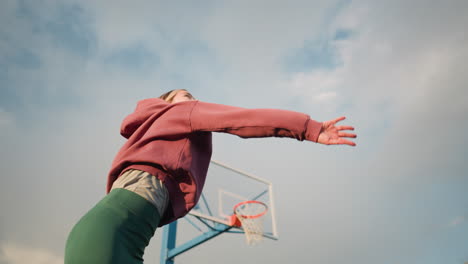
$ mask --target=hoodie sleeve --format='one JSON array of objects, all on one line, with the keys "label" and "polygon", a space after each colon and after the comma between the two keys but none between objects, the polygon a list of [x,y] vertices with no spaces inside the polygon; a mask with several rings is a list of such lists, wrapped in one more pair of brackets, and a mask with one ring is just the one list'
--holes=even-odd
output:
[{"label": "hoodie sleeve", "polygon": [[287,137],[294,138],[301,141],[306,140],[316,142],[321,129],[322,123],[313,120],[306,114],[291,111],[274,109],[251,109],[201,102],[199,101],[194,107],[191,116],[191,126],[193,131],[204,131],[223,132],[233,134],[243,138],[270,137]]}]

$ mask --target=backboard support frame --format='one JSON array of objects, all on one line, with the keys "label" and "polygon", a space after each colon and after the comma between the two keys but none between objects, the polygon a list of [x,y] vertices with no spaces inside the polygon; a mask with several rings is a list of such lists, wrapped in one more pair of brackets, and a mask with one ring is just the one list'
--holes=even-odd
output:
[{"label": "backboard support frame", "polygon": [[[202,193],[199,204],[202,204],[205,212],[194,210],[190,211],[188,215],[182,218],[190,223],[191,225],[202,233],[190,240],[176,247],[177,225],[180,219],[169,224],[163,227],[163,237],[161,247],[160,264],[174,264],[174,258],[179,255],[223,233],[230,233],[243,234],[244,232],[241,227],[236,227],[231,225],[229,219],[229,215],[223,214],[223,208],[218,208],[218,213],[221,217],[213,216],[213,212]],[[235,173],[239,175],[261,183],[267,185],[266,189],[252,197],[238,197],[239,199],[248,200],[256,200],[268,193],[269,207],[269,216],[271,219],[271,232],[265,232],[262,236],[274,240],[278,240],[278,236],[276,224],[275,208],[274,204],[272,183],[264,179],[231,167],[218,161],[210,160],[212,164]],[[209,230],[204,232],[190,217],[194,218],[200,223]],[[220,193],[218,204],[221,207],[223,203],[222,196]],[[234,193],[223,190],[219,192],[229,193],[236,196]]]},{"label": "backboard support frame", "polygon": [[[206,202],[204,203],[206,207],[207,213],[201,213],[194,210],[190,211],[189,214],[197,217],[206,219],[210,221],[226,225],[230,225],[228,219],[231,215],[223,214],[226,208],[223,208],[223,198],[222,194],[226,194],[232,196],[236,196],[240,199],[247,200],[256,200],[267,193],[268,193],[269,206],[268,210],[270,211],[269,215],[271,220],[271,224],[272,231],[264,233],[264,237],[274,240],[278,240],[278,233],[276,219],[276,213],[275,209],[273,187],[272,183],[264,179],[249,173],[236,169],[221,162],[215,160],[211,160],[211,164],[218,166],[225,169],[233,172],[240,176],[245,177],[264,184],[268,187],[263,192],[259,193],[252,197],[242,197],[231,192],[223,189],[219,189],[218,198],[218,203],[220,207],[218,209],[218,214],[224,218],[214,217],[211,212],[214,208],[210,208]],[[244,233],[241,230],[240,233]]]}]

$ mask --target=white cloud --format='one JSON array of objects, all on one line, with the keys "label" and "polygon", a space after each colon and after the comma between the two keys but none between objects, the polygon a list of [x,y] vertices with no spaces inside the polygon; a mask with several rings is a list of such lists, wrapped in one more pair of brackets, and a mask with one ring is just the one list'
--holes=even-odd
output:
[{"label": "white cloud", "polygon": [[339,79],[340,69],[335,70],[337,71],[325,71],[323,70],[311,72],[310,74],[302,72],[294,75],[292,79],[292,88],[295,94],[298,95],[304,94],[308,96],[306,100],[311,100],[315,102],[331,104],[336,104],[335,100],[338,95],[336,91],[340,87],[342,80]]},{"label": "white cloud", "polygon": [[330,92],[323,92],[319,94],[315,97],[317,101],[329,101],[333,99],[337,96],[337,93],[332,91]]},{"label": "white cloud", "polygon": [[292,49],[301,47],[307,38],[320,32],[320,25],[327,12],[338,1],[315,1],[311,9],[309,1],[282,2],[278,1],[235,1],[225,3],[215,8],[209,24],[203,29],[202,35],[219,54],[231,65],[240,69],[262,71],[262,68],[254,68],[260,65],[269,69],[273,66],[277,66],[279,58]]},{"label": "white cloud", "polygon": [[460,225],[466,222],[467,220],[467,216],[459,216],[453,219],[453,220],[449,222],[449,227],[455,227]]},{"label": "white cloud", "polygon": [[[463,59],[468,56],[467,39],[460,35],[464,30],[463,25],[468,23],[466,16],[461,15],[444,21],[443,28],[439,22],[428,18],[433,10],[431,6],[425,6],[431,12],[421,12],[420,7],[412,6],[397,2],[393,3],[390,9],[383,8],[379,4],[361,2],[350,4],[328,28],[330,38],[339,29],[350,29],[355,33],[348,39],[330,42],[336,50],[341,63],[337,68],[329,70],[315,70],[298,73],[292,76],[289,86],[294,92],[305,99],[316,98],[325,92],[334,92],[338,95],[333,103],[347,106],[348,112],[352,114],[367,128],[376,129],[372,124],[380,123],[379,119],[397,120],[395,129],[399,129],[408,118],[415,117],[408,113],[427,112],[442,115],[453,109],[466,112],[466,104],[460,98],[466,99],[468,94],[461,84],[468,81],[467,76],[459,70],[464,68]],[[444,4],[442,11],[452,10],[457,15],[462,6]],[[421,17],[417,20],[406,14],[409,7]],[[429,23],[421,26],[420,20]],[[407,123],[403,129],[408,130]],[[451,97],[456,93],[458,97]],[[452,33],[447,35],[447,30]],[[445,108],[440,104],[446,104]]]},{"label": "white cloud", "polygon": [[32,264],[30,263],[39,264],[59,264],[63,263],[63,258],[60,257],[49,251],[45,249],[37,248],[32,248],[27,246],[10,243],[6,242],[8,243],[3,243],[0,247],[0,262],[7,264]]},{"label": "white cloud", "polygon": [[[405,215],[393,210],[399,203],[412,204],[411,198],[402,202],[399,192],[386,185],[402,175],[411,175],[407,180],[415,184],[418,173],[410,174],[410,170],[438,166],[450,175],[446,160],[463,158],[455,150],[465,147],[463,124],[468,110],[465,67],[468,52],[463,27],[467,22],[460,6],[449,12],[434,3],[444,17],[424,14],[424,10],[433,10],[428,3],[417,8],[393,0],[391,9],[383,3],[353,2],[329,24],[323,22],[332,3],[328,1],[286,3],[237,1],[205,7],[168,5],[153,1],[113,2],[80,1],[97,38],[97,53],[87,59],[80,58],[62,47],[53,45],[47,36],[32,33],[35,26],[22,19],[13,17],[15,8],[5,9],[1,18],[17,27],[3,27],[17,41],[18,47],[0,41],[1,50],[6,54],[19,48],[28,48],[41,57],[42,67],[36,71],[18,70],[10,71],[19,82],[17,95],[27,97],[38,83],[45,84],[44,93],[56,94],[59,89],[73,90],[84,102],[81,108],[65,111],[28,122],[29,128],[11,140],[19,154],[15,157],[5,152],[2,169],[23,175],[41,175],[32,179],[21,177],[8,177],[1,195],[14,196],[13,185],[28,188],[22,219],[26,219],[36,207],[38,223],[43,223],[44,230],[16,228],[20,223],[12,217],[5,221],[10,236],[27,237],[39,242],[44,233],[57,232],[64,239],[67,228],[57,228],[64,223],[70,224],[102,195],[106,171],[121,142],[118,133],[119,120],[133,109],[137,99],[178,87],[180,79],[187,79],[187,85],[204,87],[196,97],[217,102],[256,107],[283,107],[294,97],[302,98],[301,104],[292,105],[291,110],[303,110],[317,118],[334,117],[341,106],[350,123],[356,126],[359,137],[357,149],[341,148],[332,150],[285,140],[244,140],[240,145],[237,138],[225,136],[218,142],[215,157],[223,156],[236,161],[243,168],[252,168],[278,184],[282,196],[278,196],[284,239],[266,246],[265,250],[277,247],[276,255],[289,259],[293,256],[300,261],[342,263],[344,259],[363,260],[370,250],[381,254],[375,258],[412,250],[403,248],[413,242],[389,243],[392,238],[398,241],[417,225],[411,227]],[[332,39],[338,29],[352,30],[350,38],[330,42],[336,49],[340,64],[335,69],[307,71],[291,75],[285,72],[280,59],[303,46],[306,41],[324,37]],[[160,67],[153,72],[139,72],[103,63],[102,58],[115,51],[129,46],[138,42],[162,58]],[[42,263],[58,263],[58,257],[47,251],[15,245],[2,245],[2,260],[14,263],[38,263],[19,258],[24,255],[42,259]],[[189,47],[195,41],[208,50],[207,55],[217,57],[211,61],[204,55],[180,58],[184,45]],[[290,223],[297,220],[291,214],[300,214],[301,219],[313,219],[307,230]],[[287,207],[289,199],[296,199],[301,206],[314,205],[314,210],[305,211]],[[48,13],[49,6],[56,6],[57,1],[48,1],[38,11],[41,18],[54,17]],[[10,113],[0,110],[0,127],[16,121]],[[50,204],[62,208],[56,211],[55,224],[47,220],[51,217],[41,213],[50,210]],[[360,167],[343,172],[343,166],[336,166],[349,159]],[[72,196],[75,201],[55,204],[55,197]],[[328,252],[346,252],[334,257],[343,259],[330,261]],[[303,254],[315,244],[317,255]],[[7,213],[18,209],[16,205],[5,205]],[[451,222],[457,226],[467,219],[457,218]],[[387,234],[380,226],[392,227],[392,234]],[[251,261],[255,254],[243,252],[244,257]],[[422,189],[408,188],[418,196]],[[253,153],[263,159],[238,153]],[[376,263],[369,258],[358,263]],[[269,254],[269,262],[280,261]],[[72,191],[64,187],[74,182]],[[35,198],[34,209],[28,202]],[[291,170],[296,180],[289,178]],[[374,250],[378,243],[382,251]],[[58,13],[55,7],[49,13]],[[39,188],[32,183],[44,184]],[[25,155],[30,162],[24,164]],[[69,171],[65,178],[62,171]],[[412,215],[418,223],[420,218]]]},{"label": "white cloud", "polygon": [[3,110],[0,107],[0,127],[10,126],[14,123],[14,119],[13,114]]}]

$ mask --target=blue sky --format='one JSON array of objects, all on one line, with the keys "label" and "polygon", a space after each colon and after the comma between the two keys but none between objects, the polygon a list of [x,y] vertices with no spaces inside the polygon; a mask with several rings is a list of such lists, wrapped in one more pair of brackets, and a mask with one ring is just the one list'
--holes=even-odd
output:
[{"label": "blue sky", "polygon": [[[466,1],[329,1],[205,1],[196,5],[179,2],[164,3],[155,1],[22,1],[6,0],[0,9],[0,165],[3,171],[0,189],[0,205],[4,213],[0,221],[0,263],[62,263],[65,239],[74,223],[104,195],[106,175],[113,157],[124,141],[118,133],[121,120],[134,109],[137,100],[158,96],[169,89],[188,88],[199,100],[252,108],[279,108],[307,113],[314,119],[322,121],[345,115],[358,134],[357,147],[329,147],[286,139],[241,139],[230,135],[216,134],[214,138],[214,158],[270,180],[275,185],[280,241],[267,241],[253,249],[243,246],[243,238],[227,236],[218,238],[178,258],[176,263],[211,263],[222,258],[224,263],[282,263],[289,261],[304,263],[403,263],[456,264],[468,261],[468,168],[467,161],[468,97],[466,67],[468,44],[466,32],[468,6]],[[159,260],[160,231],[147,250],[145,263],[155,263]],[[226,258],[233,253],[225,248],[236,248],[237,258]]]}]

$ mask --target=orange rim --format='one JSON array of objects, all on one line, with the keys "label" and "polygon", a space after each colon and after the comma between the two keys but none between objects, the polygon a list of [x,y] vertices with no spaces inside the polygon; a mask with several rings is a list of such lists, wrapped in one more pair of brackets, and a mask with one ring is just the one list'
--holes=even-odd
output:
[{"label": "orange rim", "polygon": [[[262,202],[253,200],[249,200],[251,201],[247,201],[241,202],[239,203],[234,206],[233,210],[235,214],[241,216],[239,217],[251,219],[258,218],[262,216],[267,213],[268,208],[266,204]],[[237,214],[236,212],[237,208],[246,204],[257,204],[261,205],[265,208],[264,211],[258,214],[254,215],[249,215]]]}]

